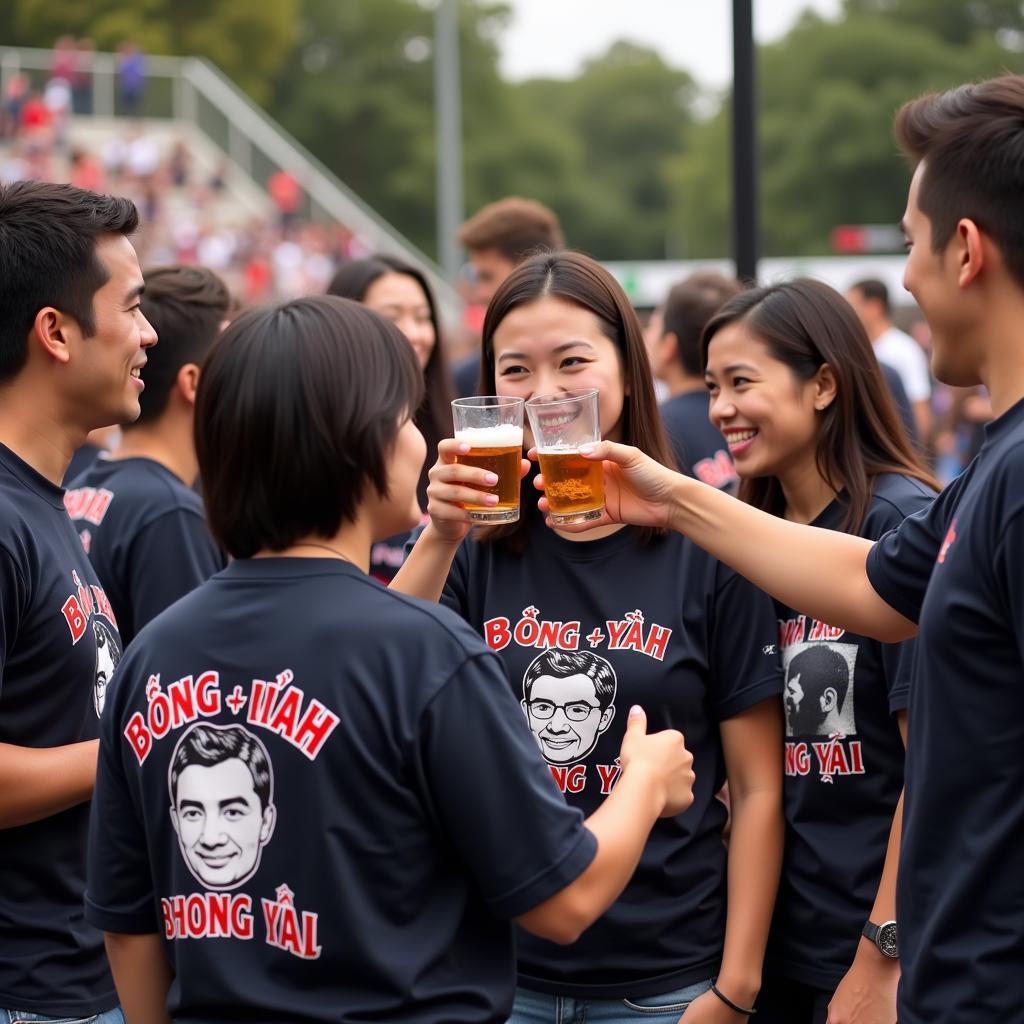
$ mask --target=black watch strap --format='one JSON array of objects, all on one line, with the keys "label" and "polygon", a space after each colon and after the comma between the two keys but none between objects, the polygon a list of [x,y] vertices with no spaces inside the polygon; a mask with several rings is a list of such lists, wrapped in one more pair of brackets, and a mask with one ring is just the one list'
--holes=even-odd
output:
[{"label": "black watch strap", "polygon": [[895,921],[888,921],[878,925],[869,920],[865,925],[862,932],[863,936],[873,943],[883,955],[890,959],[898,959],[897,928]]}]

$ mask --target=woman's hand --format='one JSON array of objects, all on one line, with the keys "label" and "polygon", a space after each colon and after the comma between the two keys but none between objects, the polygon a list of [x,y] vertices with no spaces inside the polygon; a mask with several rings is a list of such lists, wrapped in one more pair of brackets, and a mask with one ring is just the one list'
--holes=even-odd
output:
[{"label": "woman's hand", "polygon": [[[589,529],[621,523],[662,528],[669,526],[669,511],[674,492],[682,477],[649,457],[637,448],[608,441],[603,441],[580,448],[581,454],[586,458],[595,461],[603,461],[605,488],[605,514],[600,519],[584,524],[557,527],[570,532],[584,532]],[[547,499],[543,496],[538,505],[545,514],[551,512]],[[543,476],[539,475],[535,480],[535,487],[543,490]],[[529,454],[534,458],[535,450]]]},{"label": "woman's hand", "polygon": [[835,992],[828,1008],[828,1024],[895,1024],[897,1017],[896,1005],[897,989],[900,976],[899,961],[886,959],[863,938],[853,963]]},{"label": "woman's hand", "polygon": [[684,1012],[679,1024],[740,1024],[749,1020],[745,1015],[735,1012],[709,990],[693,1000]]},{"label": "woman's hand", "polygon": [[[427,510],[436,533],[444,539],[455,542],[461,541],[475,524],[464,507],[465,502],[480,505],[497,505],[498,496],[480,489],[495,485],[498,480],[497,475],[476,467],[458,463],[457,456],[469,452],[471,446],[453,439],[441,440],[438,446],[438,460],[428,473]],[[520,470],[520,479],[529,471],[530,463],[523,459]]]}]

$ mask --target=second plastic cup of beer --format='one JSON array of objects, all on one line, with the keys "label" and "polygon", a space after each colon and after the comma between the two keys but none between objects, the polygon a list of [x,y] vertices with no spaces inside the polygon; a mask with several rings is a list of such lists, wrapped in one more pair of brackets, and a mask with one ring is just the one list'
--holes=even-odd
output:
[{"label": "second plastic cup of beer", "polygon": [[561,525],[593,521],[600,518],[604,510],[604,480],[602,463],[584,459],[579,450],[582,445],[600,441],[598,390],[590,389],[532,398],[525,404],[544,479],[544,489],[549,503],[551,522]]},{"label": "second plastic cup of beer", "polygon": [[524,403],[522,399],[498,396],[482,396],[458,399],[452,402],[455,440],[470,444],[470,452],[457,454],[456,462],[471,465],[494,473],[499,477],[496,485],[482,489],[498,496],[497,505],[466,504],[465,508],[473,522],[484,524],[517,522],[520,515],[520,469],[522,456]]}]

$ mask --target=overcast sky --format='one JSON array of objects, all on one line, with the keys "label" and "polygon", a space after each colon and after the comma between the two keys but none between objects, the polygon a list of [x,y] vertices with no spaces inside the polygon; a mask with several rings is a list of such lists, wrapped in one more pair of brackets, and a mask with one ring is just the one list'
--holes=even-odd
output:
[{"label": "overcast sky", "polygon": [[[701,85],[720,89],[731,82],[731,0],[508,0],[515,13],[502,39],[502,70],[506,77],[516,80],[537,76],[572,77],[585,59],[600,54],[615,40],[624,38],[656,48],[670,65],[690,71]],[[809,7],[825,17],[837,16],[842,0],[754,0],[756,36],[763,43],[782,37],[802,11]]]}]

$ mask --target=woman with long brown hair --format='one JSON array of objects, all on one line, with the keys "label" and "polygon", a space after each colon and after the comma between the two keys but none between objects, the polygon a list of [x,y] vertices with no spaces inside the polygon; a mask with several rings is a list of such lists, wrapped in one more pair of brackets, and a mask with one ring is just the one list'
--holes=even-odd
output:
[{"label": "woman with long brown hair", "polygon": [[[768,598],[677,533],[613,525],[580,537],[545,527],[530,480],[526,478],[519,522],[480,530],[472,538],[465,503],[481,502],[480,488],[492,482],[484,470],[455,463],[461,447],[455,439],[442,441],[428,492],[430,521],[392,586],[417,596],[438,599],[458,611],[502,657],[523,715],[567,801],[587,814],[599,808],[619,777],[614,754],[631,703],[644,705],[653,724],[684,730],[697,778],[693,807],[658,824],[627,892],[570,948],[518,936],[518,984],[513,1024],[549,1024],[583,1015],[593,1024],[641,1020],[675,1024],[685,1010],[687,1022],[740,1022],[757,995],[782,848],[780,744],[782,717],[774,615]],[[576,252],[539,254],[516,269],[491,300],[483,330],[484,391],[522,399],[596,388],[602,436],[638,446],[664,465],[674,465],[658,414],[641,328],[623,290],[598,263]],[[732,793],[732,834],[728,852],[721,839],[727,812],[715,796],[727,777]]]}]

